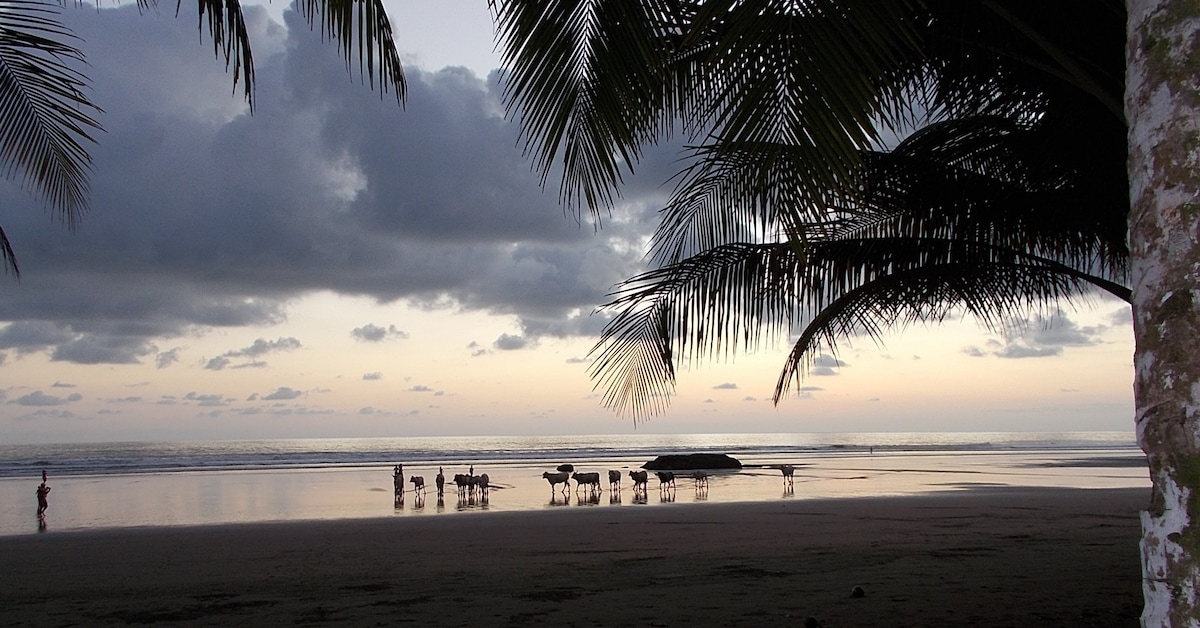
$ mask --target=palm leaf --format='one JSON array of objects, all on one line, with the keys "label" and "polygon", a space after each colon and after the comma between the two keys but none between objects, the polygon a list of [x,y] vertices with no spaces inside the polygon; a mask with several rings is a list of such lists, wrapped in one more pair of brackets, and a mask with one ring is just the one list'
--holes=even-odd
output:
[{"label": "palm leaf", "polygon": [[0,259],[3,259],[6,274],[11,272],[19,279],[20,271],[15,254],[7,235],[1,227],[0,230]]},{"label": "palm leaf", "polygon": [[669,127],[666,109],[673,80],[667,72],[667,63],[681,8],[677,2],[648,0],[490,0],[498,22],[497,37],[503,44],[506,107],[521,120],[524,151],[531,156],[544,184],[561,154],[560,200],[569,208],[589,207],[597,221],[613,200],[613,193],[622,180],[622,168],[631,170],[641,157],[641,146],[656,141]]},{"label": "palm leaf", "polygon": [[[88,112],[100,110],[86,97],[87,79],[73,67],[83,63],[83,54],[72,44],[76,36],[58,21],[60,7],[35,0],[4,0],[0,5],[0,159],[7,178],[15,180],[38,195],[73,229],[87,209],[91,158],[82,143],[94,141],[90,134],[100,127]],[[18,270],[11,246],[5,238],[3,245],[5,266],[17,276]]]},{"label": "palm leaf", "polygon": [[[206,24],[212,40],[214,55],[224,58],[227,71],[232,65],[234,78],[234,89],[241,81],[244,97],[253,112],[254,106],[254,66],[249,37],[241,5],[237,0],[197,0],[199,27],[203,30]],[[147,7],[158,0],[139,0],[139,7],[145,2]],[[182,0],[178,0],[176,8],[177,17],[182,4]]]}]

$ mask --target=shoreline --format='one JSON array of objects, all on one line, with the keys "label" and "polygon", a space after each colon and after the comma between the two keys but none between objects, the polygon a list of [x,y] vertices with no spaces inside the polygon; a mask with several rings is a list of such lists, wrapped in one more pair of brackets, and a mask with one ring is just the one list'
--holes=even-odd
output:
[{"label": "shoreline", "polygon": [[[539,511],[566,509],[638,509],[672,507],[687,503],[730,503],[771,502],[861,496],[913,495],[976,487],[1057,487],[1082,489],[1150,487],[1144,463],[1123,454],[1055,451],[971,454],[855,455],[796,458],[794,484],[786,487],[778,470],[765,466],[709,471],[708,488],[700,489],[684,476],[673,493],[662,497],[653,478],[647,495],[635,499],[627,474],[635,467],[584,459],[575,466],[602,475],[614,468],[622,474],[624,488],[619,492],[602,483],[603,494],[553,491],[543,478],[544,466],[477,464],[479,473],[489,473],[494,489],[487,504],[472,499],[458,499],[452,487],[441,502],[432,487],[419,499],[406,484],[403,502],[394,498],[392,467],[367,467],[147,473],[51,477],[52,492],[44,529],[51,534],[74,530],[294,520],[351,520],[375,518],[442,518],[486,512]],[[23,478],[0,479],[0,536],[36,534],[43,530],[35,518],[34,484]],[[439,468],[406,464],[406,475],[422,475],[429,485]],[[447,477],[469,469],[446,466]]]},{"label": "shoreline", "polygon": [[[25,625],[57,624],[120,625],[135,623],[272,624],[335,621],[354,625],[411,621],[427,625],[801,625],[810,616],[827,626],[1035,625],[1056,626],[1136,626],[1141,604],[1138,511],[1148,503],[1148,489],[1086,489],[977,487],[934,494],[667,505],[653,508],[578,508],[470,513],[453,517],[396,517],[98,529],[0,537],[0,584],[10,622]],[[865,590],[863,598],[849,597],[855,585]]]}]

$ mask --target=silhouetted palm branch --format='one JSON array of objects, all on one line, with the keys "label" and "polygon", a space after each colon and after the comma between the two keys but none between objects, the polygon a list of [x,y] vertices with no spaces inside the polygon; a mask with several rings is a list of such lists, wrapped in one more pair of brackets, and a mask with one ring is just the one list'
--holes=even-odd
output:
[{"label": "silhouetted palm branch", "polygon": [[[0,155],[5,175],[41,197],[72,228],[87,210],[88,180],[91,158],[82,143],[94,141],[90,135],[100,127],[88,112],[98,110],[86,97],[87,79],[72,66],[82,64],[83,54],[73,45],[77,38],[59,22],[59,6],[33,0],[4,0],[0,5]],[[9,240],[5,236],[0,250],[6,270],[19,277],[19,268]]]},{"label": "silhouetted palm branch", "polygon": [[[606,389],[605,404],[638,417],[661,411],[667,403],[662,387],[672,387],[674,372],[663,359],[690,360],[756,348],[762,339],[777,341],[800,330],[777,384],[776,402],[819,350],[834,351],[837,339],[863,334],[879,339],[880,333],[919,321],[940,321],[950,312],[967,312],[993,329],[1064,299],[1081,298],[1097,288],[1128,301],[1122,198],[1106,198],[1103,205],[1092,205],[1096,173],[1063,167],[1079,162],[1081,155],[1067,150],[1060,162],[1046,156],[1044,129],[991,115],[935,122],[915,132],[890,151],[866,152],[854,177],[862,192],[809,226],[803,239],[788,239],[768,212],[743,211],[747,204],[734,204],[705,213],[694,211],[695,197],[729,197],[720,189],[671,199],[656,239],[656,260],[665,265],[623,283],[605,309],[619,312],[594,350],[593,378]],[[653,340],[654,352],[636,347],[654,329],[663,335]],[[730,184],[730,176],[714,176],[713,188]],[[690,228],[697,233],[685,244],[679,243]],[[1099,161],[1120,160],[1122,150]],[[727,222],[742,229],[721,230]],[[746,225],[761,218],[757,229]]]}]

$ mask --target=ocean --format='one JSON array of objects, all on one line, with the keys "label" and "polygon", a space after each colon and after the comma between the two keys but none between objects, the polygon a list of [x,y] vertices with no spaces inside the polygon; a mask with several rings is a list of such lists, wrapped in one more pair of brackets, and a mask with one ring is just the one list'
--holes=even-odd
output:
[{"label": "ocean", "polygon": [[[676,504],[915,494],[951,490],[1015,487],[1121,488],[1149,486],[1144,457],[1127,432],[963,433],[638,434],[582,436],[498,436],[0,445],[0,535],[142,526],[223,524],[289,520],[441,515],[575,507],[668,506]],[[627,474],[659,455],[676,453],[725,453],[743,462],[742,470],[713,472],[707,487],[696,487],[690,478],[680,479],[673,491],[659,491],[653,478],[646,494],[633,496]],[[624,480],[622,488],[591,495],[588,491],[553,491],[541,474],[567,462],[582,471],[620,470]],[[448,479],[473,467],[476,473],[488,473],[494,487],[486,500],[473,496],[460,499],[451,486],[440,501],[432,484],[440,467]],[[37,521],[34,492],[45,469],[52,489],[46,520]],[[403,463],[406,479],[402,502],[394,498],[392,468]],[[784,484],[778,465],[796,465],[793,486]],[[429,486],[424,493],[414,492],[410,476],[421,475]]]}]

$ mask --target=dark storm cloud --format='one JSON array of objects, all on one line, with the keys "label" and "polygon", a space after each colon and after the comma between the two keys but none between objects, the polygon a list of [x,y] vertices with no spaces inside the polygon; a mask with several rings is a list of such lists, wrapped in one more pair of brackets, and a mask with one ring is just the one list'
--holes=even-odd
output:
[{"label": "dark storm cloud", "polygon": [[[248,116],[223,67],[199,41],[194,21],[164,15],[140,15],[134,6],[113,9],[65,11],[69,23],[83,37],[105,130],[96,147],[90,213],[74,233],[54,224],[37,201],[11,183],[0,184],[0,201],[7,209],[3,224],[22,262],[23,281],[5,285],[0,307],[0,348],[22,353],[48,351],[54,359],[92,364],[153,361],[161,369],[177,360],[176,348],[160,352],[155,342],[215,327],[281,324],[290,300],[315,291],[367,296],[381,302],[448,303],[467,309],[515,316],[528,343],[542,336],[596,335],[605,320],[589,315],[612,285],[644,268],[642,245],[667,192],[660,186],[675,166],[666,148],[655,148],[599,234],[586,219],[580,224],[558,207],[556,189],[543,191],[519,149],[517,125],[505,121],[498,104],[499,86],[459,68],[430,72],[407,67],[411,97],[405,110],[361,85],[331,47],[290,11],[287,29],[269,21],[261,7],[247,7],[259,78],[255,115]],[[227,353],[209,362],[213,369],[261,366],[261,361],[239,363]]]}]

